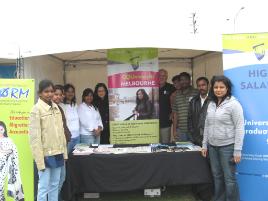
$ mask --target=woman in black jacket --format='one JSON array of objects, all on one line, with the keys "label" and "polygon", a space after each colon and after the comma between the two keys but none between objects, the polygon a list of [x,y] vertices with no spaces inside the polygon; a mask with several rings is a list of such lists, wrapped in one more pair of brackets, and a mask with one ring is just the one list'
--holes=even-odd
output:
[{"label": "woman in black jacket", "polygon": [[101,132],[100,139],[100,144],[110,144],[110,140],[109,121],[109,108],[108,95],[108,91],[106,85],[103,83],[98,83],[95,87],[93,101],[94,99],[94,104],[98,109],[100,113],[102,121],[103,127],[103,131]]},{"label": "woman in black jacket", "polygon": [[153,111],[152,104],[149,99],[149,97],[145,90],[143,89],[139,89],[136,93],[136,106],[134,110],[135,111],[133,111],[137,118],[136,118],[137,120],[150,119],[152,118]]}]

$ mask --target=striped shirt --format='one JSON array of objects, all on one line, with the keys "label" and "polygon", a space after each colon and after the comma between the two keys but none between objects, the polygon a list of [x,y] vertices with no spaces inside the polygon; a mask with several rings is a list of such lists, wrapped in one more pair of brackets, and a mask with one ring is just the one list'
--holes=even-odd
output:
[{"label": "striped shirt", "polygon": [[188,114],[189,103],[194,96],[198,94],[198,90],[191,86],[187,89],[182,91],[182,90],[177,91],[172,107],[172,111],[177,113],[177,128],[179,128],[181,133],[183,133],[187,134],[188,132],[187,124]]}]

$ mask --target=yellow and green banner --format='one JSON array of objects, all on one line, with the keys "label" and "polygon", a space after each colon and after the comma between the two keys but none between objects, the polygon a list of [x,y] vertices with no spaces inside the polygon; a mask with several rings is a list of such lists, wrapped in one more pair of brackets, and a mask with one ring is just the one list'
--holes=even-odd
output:
[{"label": "yellow and green banner", "polygon": [[159,103],[158,96],[159,90],[158,67],[158,49],[154,48],[126,48],[124,49],[112,49],[107,51],[108,65],[107,67],[108,71],[109,105],[110,117],[110,135],[112,144],[138,144],[159,143]]},{"label": "yellow and green banner", "polygon": [[[4,122],[7,128],[7,138],[10,138],[15,145],[18,152],[18,168],[21,179],[22,186],[24,194],[24,201],[34,201],[34,177],[33,160],[30,148],[28,134],[29,119],[29,115],[30,111],[33,106],[34,102],[34,80],[28,79],[0,79],[0,121]],[[5,189],[5,194],[6,200],[10,201],[15,199],[7,196],[7,189]],[[7,182],[8,175],[5,175],[4,180],[0,182]],[[6,172],[9,174],[9,171]],[[7,188],[7,185],[4,187]]]}]

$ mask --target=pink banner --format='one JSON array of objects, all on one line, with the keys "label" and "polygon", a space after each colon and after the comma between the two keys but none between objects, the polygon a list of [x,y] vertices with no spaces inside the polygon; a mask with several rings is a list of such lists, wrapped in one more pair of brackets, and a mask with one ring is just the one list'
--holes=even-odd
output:
[{"label": "pink banner", "polygon": [[108,76],[108,84],[109,88],[122,88],[141,87],[159,87],[159,77],[158,72],[148,71],[135,71],[133,72],[121,73]]}]

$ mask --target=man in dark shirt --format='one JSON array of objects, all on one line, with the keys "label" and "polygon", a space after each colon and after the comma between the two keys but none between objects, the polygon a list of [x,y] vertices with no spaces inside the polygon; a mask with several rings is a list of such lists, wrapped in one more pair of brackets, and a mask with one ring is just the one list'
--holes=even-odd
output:
[{"label": "man in dark shirt", "polygon": [[168,74],[167,70],[161,69],[159,71],[159,79],[160,83],[159,94],[159,110],[160,130],[160,142],[163,143],[168,143],[170,142],[171,132],[171,123],[172,123],[171,119],[171,115],[172,109],[171,108],[170,97],[172,93],[176,90],[174,86],[171,84],[167,82]]},{"label": "man in dark shirt", "polygon": [[204,128],[207,109],[210,99],[208,95],[209,86],[209,82],[207,78],[205,77],[199,77],[196,81],[197,86],[199,93],[190,101],[188,113],[188,129],[193,139],[193,143],[199,146],[202,146]]},{"label": "man in dark shirt", "polygon": [[[197,86],[199,93],[191,99],[190,104],[189,102],[188,119],[188,128],[189,132],[192,137],[193,143],[197,145],[202,146],[203,136],[204,129],[207,109],[209,103],[211,99],[210,100],[209,93],[209,82],[207,78],[205,77],[199,77],[196,81]],[[211,184],[201,184],[197,185],[193,185],[192,187],[193,193],[195,197],[197,200],[206,201],[210,201],[212,197],[213,191],[213,185]]]}]

